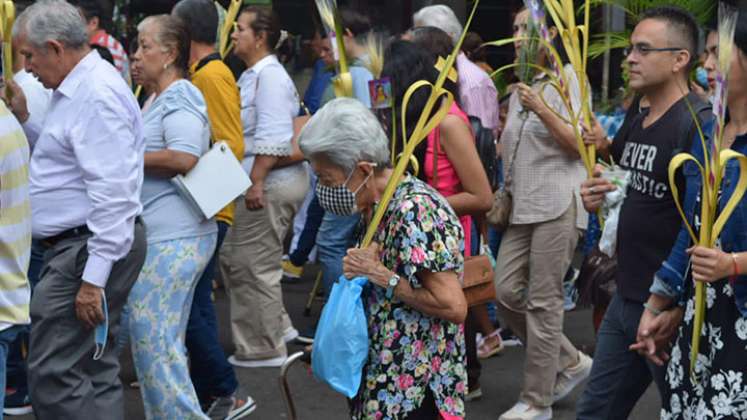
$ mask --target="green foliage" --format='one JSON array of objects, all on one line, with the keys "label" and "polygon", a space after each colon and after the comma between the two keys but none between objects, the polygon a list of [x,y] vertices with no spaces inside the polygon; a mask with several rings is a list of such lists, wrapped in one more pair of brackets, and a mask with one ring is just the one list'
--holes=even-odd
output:
[{"label": "green foliage", "polygon": [[[591,6],[611,5],[625,11],[629,26],[625,31],[617,32],[610,32],[594,35],[594,40],[589,47],[589,54],[590,58],[595,58],[601,56],[608,50],[627,47],[629,43],[629,38],[632,31],[632,27],[639,21],[640,17],[645,11],[654,7],[663,6],[679,6],[692,13],[696,20],[701,25],[705,25],[715,16],[717,3],[716,1],[703,0],[591,0]],[[608,35],[610,38],[610,45],[606,45],[606,39]]]},{"label": "green foliage", "polygon": [[[632,31],[627,30],[622,32],[612,32],[594,35],[590,44],[588,53],[590,58],[594,59],[603,55],[608,50],[627,47],[629,45],[629,41]],[[608,45],[606,40],[609,35],[610,40]]]},{"label": "green foliage", "polygon": [[698,23],[702,25],[706,24],[714,15],[717,9],[717,2],[705,0],[591,0],[591,6],[597,6],[607,4],[624,10],[631,19],[633,24],[637,23],[640,17],[646,10],[660,6],[678,6],[692,13]]},{"label": "green foliage", "polygon": [[535,69],[530,65],[535,63],[539,54],[540,49],[538,23],[529,18],[527,22],[527,30],[529,39],[521,42],[522,46],[519,55],[519,66],[517,69],[516,74],[520,82],[530,85],[536,73]]}]

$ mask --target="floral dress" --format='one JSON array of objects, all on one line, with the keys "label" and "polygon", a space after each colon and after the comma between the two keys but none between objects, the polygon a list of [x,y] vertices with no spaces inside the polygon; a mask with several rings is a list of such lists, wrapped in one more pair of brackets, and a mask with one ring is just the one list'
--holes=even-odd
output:
[{"label": "floral dress", "polygon": [[[747,349],[747,321],[740,312],[735,303],[733,289],[727,278],[711,283],[705,283],[706,299],[706,309],[699,350],[692,376],[690,374],[690,361],[691,343],[694,320],[694,289],[690,280],[688,289],[689,297],[685,309],[685,314],[672,350],[666,374],[666,380],[669,386],[664,393],[661,420],[680,419],[691,420],[724,419],[740,419],[747,420],[747,360],[745,356]],[[696,208],[700,208],[700,193],[696,200]],[[695,219],[695,227],[699,228],[699,218]],[[726,252],[740,251],[725,249]]]},{"label": "floral dress", "polygon": [[[443,418],[464,419],[465,409],[463,399],[466,386],[465,344],[463,326],[423,314],[396,299],[386,299],[386,289],[372,286],[367,297],[370,348],[361,388],[352,405],[353,419],[401,419],[420,406],[429,392]],[[416,274],[421,271],[438,272],[455,271],[461,279],[463,268],[463,233],[459,220],[443,198],[420,180],[407,176],[397,189],[382,220],[376,239],[381,246],[381,259],[384,265],[398,274],[414,288],[421,288],[422,284]]]}]

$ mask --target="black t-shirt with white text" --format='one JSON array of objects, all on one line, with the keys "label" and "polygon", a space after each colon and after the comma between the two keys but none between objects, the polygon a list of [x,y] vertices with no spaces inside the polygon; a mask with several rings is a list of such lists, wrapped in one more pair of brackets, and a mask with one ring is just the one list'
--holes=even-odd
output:
[{"label": "black t-shirt with white text", "polygon": [[[621,297],[638,302],[646,302],[654,275],[670,252],[681,226],[682,221],[674,203],[668,179],[668,166],[673,156],[677,153],[689,150],[692,139],[687,139],[692,129],[683,130],[683,127],[693,127],[692,118],[687,102],[684,98],[674,104],[665,114],[645,129],[642,124],[649,110],[639,110],[636,103],[626,115],[627,127],[616,136],[611,147],[611,155],[621,167],[630,171],[632,176],[620,214],[617,242],[617,292]],[[693,93],[686,99],[693,104],[700,101]],[[678,191],[684,192],[684,180],[680,177],[678,181]]]}]

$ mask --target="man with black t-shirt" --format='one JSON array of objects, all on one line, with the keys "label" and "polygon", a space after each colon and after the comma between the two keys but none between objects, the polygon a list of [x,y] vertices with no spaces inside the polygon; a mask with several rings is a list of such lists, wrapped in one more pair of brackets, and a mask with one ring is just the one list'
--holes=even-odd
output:
[{"label": "man with black t-shirt", "polygon": [[[691,15],[682,9],[671,7],[649,9],[633,32],[627,61],[630,66],[630,86],[647,99],[648,107],[643,109],[639,102],[630,107],[622,128],[612,143],[609,152],[617,163],[633,175],[620,213],[617,242],[617,291],[608,308],[599,330],[591,375],[577,409],[578,419],[626,418],[653,379],[661,391],[664,382],[664,370],[628,348],[635,343],[638,327],[655,273],[670,251],[682,223],[668,183],[668,165],[674,154],[689,150],[696,129],[689,107],[699,112],[699,120],[710,113],[696,94],[688,93],[688,74],[698,43],[698,28]],[[616,189],[610,182],[598,177],[584,182],[581,192],[586,210],[594,213],[602,203],[605,193]],[[665,311],[667,329],[675,329],[683,316],[680,308]],[[594,141],[602,127],[596,127],[588,136],[587,141]]]}]

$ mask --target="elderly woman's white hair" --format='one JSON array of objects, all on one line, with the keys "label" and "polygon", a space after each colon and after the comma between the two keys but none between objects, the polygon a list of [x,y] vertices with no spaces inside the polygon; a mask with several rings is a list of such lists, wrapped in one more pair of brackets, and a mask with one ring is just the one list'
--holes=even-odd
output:
[{"label": "elderly woman's white hair", "polygon": [[339,98],[329,102],[312,117],[302,130],[299,136],[299,145],[303,153],[307,158],[322,155],[329,159],[333,164],[342,168],[347,172],[351,172],[359,161],[364,161],[376,163],[378,167],[386,167],[389,163],[388,139],[379,122],[372,112],[356,99],[348,98]]},{"label": "elderly woman's white hair", "polygon": [[413,15],[414,27],[430,26],[438,28],[444,31],[451,37],[455,45],[460,37],[463,30],[463,26],[459,21],[452,9],[444,5],[433,5],[422,8]]},{"label": "elderly woman's white hair", "polygon": [[89,41],[85,23],[77,8],[65,0],[41,0],[35,2],[21,13],[16,20],[16,24],[13,29],[13,36],[24,35],[29,43],[38,48],[44,47],[47,41],[55,40],[72,49],[79,49],[88,45]]}]

